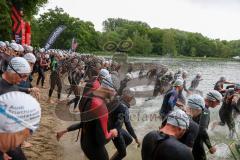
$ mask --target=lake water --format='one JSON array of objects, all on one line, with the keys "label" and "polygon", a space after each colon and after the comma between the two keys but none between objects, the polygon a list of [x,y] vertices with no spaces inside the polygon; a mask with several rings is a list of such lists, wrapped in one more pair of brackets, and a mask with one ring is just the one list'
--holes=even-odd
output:
[{"label": "lake water", "polygon": [[[170,69],[176,72],[178,68],[182,68],[189,73],[187,80],[187,86],[189,86],[192,80],[198,72],[201,72],[202,74],[203,81],[200,82],[198,89],[203,91],[204,95],[209,91],[213,89],[214,85],[219,79],[221,76],[225,76],[228,81],[235,82],[240,82],[240,62],[234,62],[230,61],[226,62],[222,61],[193,60],[167,59],[145,58],[133,59],[131,61],[138,63],[144,63],[148,64],[153,63],[166,65]],[[158,116],[158,112],[161,106],[163,96],[159,96],[152,100],[146,101],[144,100],[148,97],[136,98],[137,104],[130,109],[132,123],[140,140],[149,132],[153,130],[157,130],[160,125],[160,121]],[[227,139],[228,131],[227,127],[226,126],[222,127],[216,127],[212,132],[209,128],[209,134],[211,138],[212,144],[216,144],[218,149],[217,153],[214,155],[209,155],[209,159],[217,159],[215,160],[224,159],[233,159],[229,150],[226,144],[230,144],[231,140]],[[128,155],[126,159],[133,160],[137,160],[141,159],[140,153],[140,149],[136,148],[135,142],[134,144],[128,147]],[[218,113],[219,107],[211,110],[211,122],[219,120]],[[152,89],[152,86],[140,86],[135,88],[135,90],[147,90]],[[108,149],[112,152],[115,150],[112,144],[108,144]],[[139,71],[135,71],[135,75],[136,73]],[[239,128],[237,132],[240,132]]]}]

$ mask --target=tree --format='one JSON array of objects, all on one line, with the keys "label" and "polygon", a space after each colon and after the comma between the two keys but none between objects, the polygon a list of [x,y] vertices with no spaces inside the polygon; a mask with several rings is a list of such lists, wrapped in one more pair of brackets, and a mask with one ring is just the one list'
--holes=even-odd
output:
[{"label": "tree", "polygon": [[10,15],[10,10],[8,4],[7,5],[7,0],[1,0],[0,3],[0,40],[10,40],[12,35],[11,29],[12,27],[12,23]]},{"label": "tree", "polygon": [[25,18],[28,20],[31,20],[32,17],[38,13],[40,7],[41,7],[49,1],[47,0],[11,0],[13,6],[14,4],[17,8],[22,10]]},{"label": "tree", "polygon": [[226,41],[214,40],[204,36],[202,34],[183,31],[175,29],[169,29],[151,28],[147,23],[139,21],[131,21],[126,19],[116,18],[109,18],[103,22],[104,32],[96,32],[92,23],[90,22],[84,22],[77,18],[71,17],[60,8],[56,8],[55,10],[50,10],[42,15],[37,19],[33,17],[31,21],[32,27],[32,41],[34,45],[43,47],[48,37],[55,28],[60,25],[66,25],[67,29],[62,34],[52,48],[66,49],[70,48],[72,38],[75,37],[79,45],[77,51],[101,51],[107,42],[113,42],[113,47],[115,44],[116,51],[122,51],[117,48],[120,42],[128,40],[134,43],[130,50],[123,50],[131,55],[135,55],[137,54],[147,56],[151,54],[160,55],[167,55],[176,56],[180,55],[189,56],[197,56],[201,57],[205,56],[212,57],[230,57],[240,54],[240,41]]},{"label": "tree", "polygon": [[177,54],[176,46],[175,45],[174,32],[171,30],[165,30],[163,36],[163,54],[165,55],[169,55],[176,56]]},{"label": "tree", "polygon": [[73,36],[77,41],[79,45],[78,46],[77,51],[86,52],[99,50],[99,35],[100,34],[95,31],[94,26],[91,22],[84,22],[77,18],[71,17],[66,13],[64,12],[62,8],[56,8],[53,10],[51,9],[47,12],[42,15],[39,16],[41,17],[34,22],[34,23],[38,25],[32,25],[34,31],[33,36],[33,40],[35,43],[35,45],[43,47],[46,42],[47,39],[52,32],[60,25],[64,25],[67,27],[57,40],[53,45],[52,48],[67,49],[69,49],[71,45],[72,40]]},{"label": "tree", "polygon": [[175,30],[174,31],[175,37],[175,41],[177,53],[181,54],[182,55],[190,56],[190,53],[188,49],[188,33],[186,32]]},{"label": "tree", "polygon": [[132,40],[133,42],[133,47],[130,51],[130,54],[134,55],[138,54],[136,55],[149,55],[152,51],[152,44],[148,37],[146,36],[143,37],[141,36],[137,33],[136,33],[133,38]]},{"label": "tree", "polygon": [[[131,25],[129,26],[134,26],[138,27],[137,26],[141,28],[150,28],[150,26],[146,23],[139,21],[131,21],[124,19],[119,18],[115,19],[113,18],[109,18],[103,22],[103,28],[105,32],[114,31],[115,31],[119,28],[126,28],[126,26]],[[135,30],[138,30],[136,27]]]},{"label": "tree", "polygon": [[27,20],[31,20],[32,17],[38,13],[39,8],[43,6],[44,4],[48,2],[48,0],[1,0],[0,3],[0,39],[3,40],[11,40],[12,34],[12,26],[11,13],[11,9],[13,5],[17,7],[16,8],[23,11],[24,19]]},{"label": "tree", "polygon": [[149,29],[148,36],[151,42],[153,47],[152,52],[152,54],[163,55],[163,34],[164,32],[158,28],[154,28],[150,30]]},{"label": "tree", "polygon": [[103,48],[106,44],[110,42],[115,42],[113,43],[118,44],[121,40],[120,36],[117,32],[113,31],[109,31],[111,32],[105,32],[101,34],[100,40],[99,44],[101,49],[103,49]]}]

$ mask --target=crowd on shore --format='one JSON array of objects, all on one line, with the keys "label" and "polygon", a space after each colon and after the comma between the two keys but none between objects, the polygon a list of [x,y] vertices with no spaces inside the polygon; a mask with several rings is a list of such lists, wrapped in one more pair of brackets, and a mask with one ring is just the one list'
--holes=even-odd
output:
[{"label": "crowd on shore", "polygon": [[[169,66],[159,65],[152,65],[150,69],[146,69],[145,65],[140,66],[138,81],[144,79],[148,79],[148,85],[154,81],[154,88],[153,93],[149,100],[163,96],[163,101],[162,106],[159,106],[159,112],[162,122],[156,130],[150,132],[144,136],[143,140],[139,140],[130,120],[130,113],[129,109],[135,99],[135,92],[128,87],[130,81],[137,80],[131,75],[134,70],[134,63],[125,64],[128,68],[121,80],[120,71],[121,67],[126,67],[117,62],[97,56],[79,54],[61,50],[55,50],[35,49],[30,46],[17,44],[13,40],[11,43],[0,41],[0,131],[0,160],[23,160],[27,159],[22,149],[23,146],[28,144],[27,139],[36,131],[40,124],[41,114],[41,107],[39,101],[41,94],[41,88],[48,89],[48,97],[47,102],[50,104],[65,103],[62,100],[63,86],[63,78],[67,75],[69,86],[67,90],[67,98],[73,93],[75,97],[66,103],[67,107],[73,104],[73,112],[80,112],[80,121],[58,132],[56,136],[58,141],[68,132],[78,130],[81,132],[80,143],[82,149],[86,157],[91,160],[120,160],[127,156],[127,148],[134,140],[138,147],[141,147],[141,156],[143,160],[203,160],[207,159],[204,144],[208,147],[209,153],[214,154],[217,148],[212,144],[208,134],[208,128],[210,121],[210,112],[209,108],[215,108],[221,106],[219,112],[220,122],[214,123],[213,128],[218,125],[227,125],[229,129],[229,138],[233,139],[238,137],[235,125],[235,118],[240,114],[240,83],[232,82],[227,81],[225,77],[221,77],[214,87],[208,91],[204,96],[198,86],[203,80],[201,73],[197,73],[195,78],[192,80],[190,88],[185,85],[188,78],[188,72],[180,68],[175,72],[171,71]],[[117,150],[110,159],[105,145],[112,141]],[[45,82],[46,73],[50,73],[50,78],[49,88],[45,88]],[[57,95],[57,99],[53,100],[52,95],[56,89]],[[36,77],[36,84],[33,84],[33,77]]]}]

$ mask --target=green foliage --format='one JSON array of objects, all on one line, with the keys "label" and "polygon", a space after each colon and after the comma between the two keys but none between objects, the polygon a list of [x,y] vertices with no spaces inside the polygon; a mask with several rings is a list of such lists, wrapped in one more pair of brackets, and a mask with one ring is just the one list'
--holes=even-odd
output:
[{"label": "green foliage", "polygon": [[44,4],[48,2],[48,0],[0,0],[0,39],[3,40],[11,40],[12,38],[12,27],[11,12],[11,8],[13,5],[17,7],[16,8],[21,10],[23,11],[24,19],[27,20],[31,20],[32,17],[38,13],[39,8],[43,6]]},{"label": "green foliage", "polygon": [[41,7],[49,1],[47,0],[11,0],[12,4],[16,6],[19,9],[23,10],[24,16],[26,19],[30,20],[33,16],[37,14],[40,7]]},{"label": "green foliage", "polygon": [[142,30],[144,33],[145,28],[150,28],[150,26],[146,23],[139,21],[131,21],[124,19],[119,18],[115,19],[113,18],[109,18],[103,22],[103,27],[105,32],[113,31],[117,31],[117,29],[121,28],[125,28],[127,27],[129,29],[134,26],[137,28],[131,28],[134,30],[138,30],[138,31]]},{"label": "green foliage", "polygon": [[152,50],[152,44],[148,37],[146,36],[140,36],[137,32],[133,37],[132,42],[133,40],[133,46],[131,50],[130,51],[130,56],[131,54],[133,55],[137,54],[138,55],[147,55],[151,54]]},{"label": "green foliage", "polygon": [[100,40],[99,45],[102,50],[106,43],[107,44],[109,42],[115,42],[117,44],[121,41],[121,37],[120,36],[117,32],[112,31],[106,32],[105,32],[100,35]]},{"label": "green foliage", "polygon": [[[13,4],[18,8],[22,8],[24,14],[24,18],[31,21],[32,31],[32,44],[37,47],[43,47],[52,31],[59,25],[66,25],[67,29],[60,36],[52,47],[62,49],[70,49],[72,38],[75,37],[79,45],[76,51],[85,52],[91,52],[96,51],[99,53],[104,52],[103,46],[109,42],[114,42],[118,45],[120,42],[128,40],[132,42],[133,44],[132,48],[125,51],[131,55],[139,55],[146,56],[151,55],[172,56],[213,57],[226,58],[238,55],[240,54],[240,40],[230,41],[215,39],[210,39],[199,33],[194,33],[182,31],[174,29],[169,29],[151,28],[147,23],[139,21],[134,21],[118,18],[109,18],[103,22],[103,32],[99,32],[95,31],[94,26],[91,22],[85,22],[77,18],[71,17],[60,8],[51,9],[38,18],[33,17],[44,4],[48,2],[48,0],[0,0],[0,40],[11,40],[11,28],[12,24],[10,14],[10,9]],[[117,48],[116,51],[120,51]]]},{"label": "green foliage", "polygon": [[155,54],[159,55],[163,55],[163,31],[158,28],[154,28],[150,30],[149,29],[148,36],[149,38],[152,43],[152,53]]},{"label": "green foliage", "polygon": [[118,18],[116,19],[110,18],[103,22],[104,31],[101,36],[101,42],[115,41],[117,43],[122,40],[131,39],[133,42],[133,48],[128,52],[132,55],[140,54],[141,55],[150,55],[174,56],[181,56],[214,57],[220,57],[225,58],[240,54],[240,41],[224,41],[210,39],[206,37],[199,33],[194,33],[182,31],[174,29],[168,29],[150,28],[146,23],[137,21],[131,21],[123,19]]},{"label": "green foliage", "polygon": [[12,23],[10,15],[10,11],[9,7],[7,3],[7,0],[0,0],[0,40],[10,40],[12,35],[11,29]]},{"label": "green foliage", "polygon": [[52,48],[66,49],[70,49],[73,36],[77,40],[78,44],[78,46],[77,51],[82,52],[99,50],[99,44],[98,46],[99,39],[99,35],[100,34],[95,31],[94,26],[91,22],[86,22],[79,20],[81,19],[71,17],[60,8],[56,8],[53,10],[51,9],[47,12],[42,15],[41,15],[39,19],[33,19],[32,23],[33,37],[32,35],[33,41],[33,45],[43,47],[45,44],[50,34],[60,25],[64,25],[67,27],[57,40],[53,45]]},{"label": "green foliage", "polygon": [[166,30],[163,35],[163,54],[166,55],[177,56],[177,53],[175,41],[175,36],[173,31],[171,30]]}]

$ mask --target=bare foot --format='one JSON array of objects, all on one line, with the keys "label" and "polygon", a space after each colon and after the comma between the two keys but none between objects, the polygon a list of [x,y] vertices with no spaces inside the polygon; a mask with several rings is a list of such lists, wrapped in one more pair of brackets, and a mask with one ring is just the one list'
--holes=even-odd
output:
[{"label": "bare foot", "polygon": [[23,148],[28,148],[34,146],[32,144],[26,141],[24,141],[22,145]]},{"label": "bare foot", "polygon": [[78,108],[76,108],[72,111],[76,113],[79,112],[80,112]]},{"label": "bare foot", "polygon": [[61,100],[59,99],[55,102],[58,103],[63,104],[67,102],[66,100]]},{"label": "bare foot", "polygon": [[49,98],[47,101],[48,103],[52,104],[56,103],[51,99]]}]

